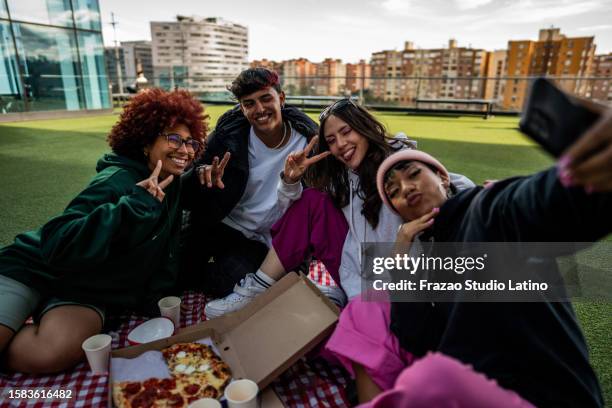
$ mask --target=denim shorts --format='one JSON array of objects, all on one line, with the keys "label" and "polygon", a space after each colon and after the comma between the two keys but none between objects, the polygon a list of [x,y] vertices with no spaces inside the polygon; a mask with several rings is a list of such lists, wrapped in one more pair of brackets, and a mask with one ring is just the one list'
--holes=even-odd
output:
[{"label": "denim shorts", "polygon": [[39,292],[11,278],[0,275],[0,324],[8,327],[17,332],[29,317],[33,316],[35,321],[39,321],[44,314],[55,307],[69,305],[76,305],[90,308],[96,311],[99,315],[103,325],[105,320],[105,313],[104,309],[98,306],[53,297],[49,298],[42,298]]}]

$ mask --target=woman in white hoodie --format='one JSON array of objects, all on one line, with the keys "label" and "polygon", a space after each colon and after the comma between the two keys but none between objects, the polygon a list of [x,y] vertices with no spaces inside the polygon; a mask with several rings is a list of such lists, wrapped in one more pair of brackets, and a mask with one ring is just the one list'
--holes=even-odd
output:
[{"label": "woman in white hoodie", "polygon": [[[364,108],[356,104],[350,99],[342,99],[325,109],[320,116],[318,153],[330,151],[330,156],[303,170],[308,184],[314,188],[304,190],[302,197],[295,202],[272,229],[273,244],[269,253],[258,271],[245,277],[229,296],[208,303],[205,311],[209,319],[241,308],[253,298],[264,291],[287,272],[296,269],[310,254],[321,261],[341,288],[323,287],[325,294],[341,306],[346,302],[344,292],[349,299],[361,293],[361,242],[394,242],[398,228],[402,223],[401,218],[384,206],[378,194],[376,184],[376,172],[383,160],[397,150],[416,147],[416,143],[405,138],[389,137],[384,126]],[[464,176],[451,174],[451,181],[455,188],[462,189],[475,185]]]}]

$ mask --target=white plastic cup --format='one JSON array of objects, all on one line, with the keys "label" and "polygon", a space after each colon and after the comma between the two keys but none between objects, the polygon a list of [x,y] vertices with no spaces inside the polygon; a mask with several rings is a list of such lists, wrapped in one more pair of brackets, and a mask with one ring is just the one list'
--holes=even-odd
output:
[{"label": "white plastic cup", "polygon": [[247,379],[242,379],[231,382],[225,389],[224,395],[227,400],[229,408],[258,408],[258,393],[259,389],[257,385],[254,381]]},{"label": "white plastic cup", "polygon": [[82,348],[85,353],[92,373],[95,375],[107,374],[108,372],[110,352],[111,350],[112,337],[107,334],[100,334],[89,337],[82,344]]},{"label": "white plastic cup", "polygon": [[158,305],[160,309],[161,316],[166,317],[172,320],[176,329],[180,326],[181,300],[179,297],[173,296],[168,296],[170,297],[165,297],[159,300]]},{"label": "white plastic cup", "polygon": [[203,398],[195,401],[194,401],[188,405],[188,408],[221,408],[222,406],[220,402],[218,400],[210,398]]}]

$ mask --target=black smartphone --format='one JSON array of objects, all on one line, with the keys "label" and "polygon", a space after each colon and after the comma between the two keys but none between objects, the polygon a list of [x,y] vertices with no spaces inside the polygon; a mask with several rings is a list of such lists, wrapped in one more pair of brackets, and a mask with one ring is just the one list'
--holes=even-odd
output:
[{"label": "black smartphone", "polygon": [[574,98],[556,87],[550,80],[543,78],[537,78],[531,85],[528,99],[524,107],[519,125],[520,130],[538,143],[553,156],[558,157],[574,142],[599,118],[599,114],[594,112],[582,105]]}]

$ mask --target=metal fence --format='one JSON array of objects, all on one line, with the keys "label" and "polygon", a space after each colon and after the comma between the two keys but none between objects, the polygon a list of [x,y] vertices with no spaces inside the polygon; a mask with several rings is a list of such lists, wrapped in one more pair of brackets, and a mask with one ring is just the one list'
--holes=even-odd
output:
[{"label": "metal fence", "polygon": [[[321,100],[314,98],[310,101],[301,100],[301,105],[319,108],[326,104],[325,97],[357,97],[364,105],[394,109],[480,111],[490,109],[495,112],[517,112],[521,110],[529,89],[530,82],[536,77],[347,77],[311,77],[282,77],[282,86],[287,95],[296,99],[305,96],[313,97],[320,96]],[[159,87],[167,89],[180,88],[188,89],[207,103],[234,103],[232,96],[226,89],[235,76],[196,77],[175,76],[153,78],[149,79],[146,87]],[[612,105],[612,77],[548,77],[567,92],[588,99],[602,103]],[[144,86],[137,86],[135,78],[126,78],[123,84],[129,84],[123,92],[135,92]],[[116,94],[118,89],[114,86],[113,90]],[[479,101],[491,104],[475,103]]]}]

